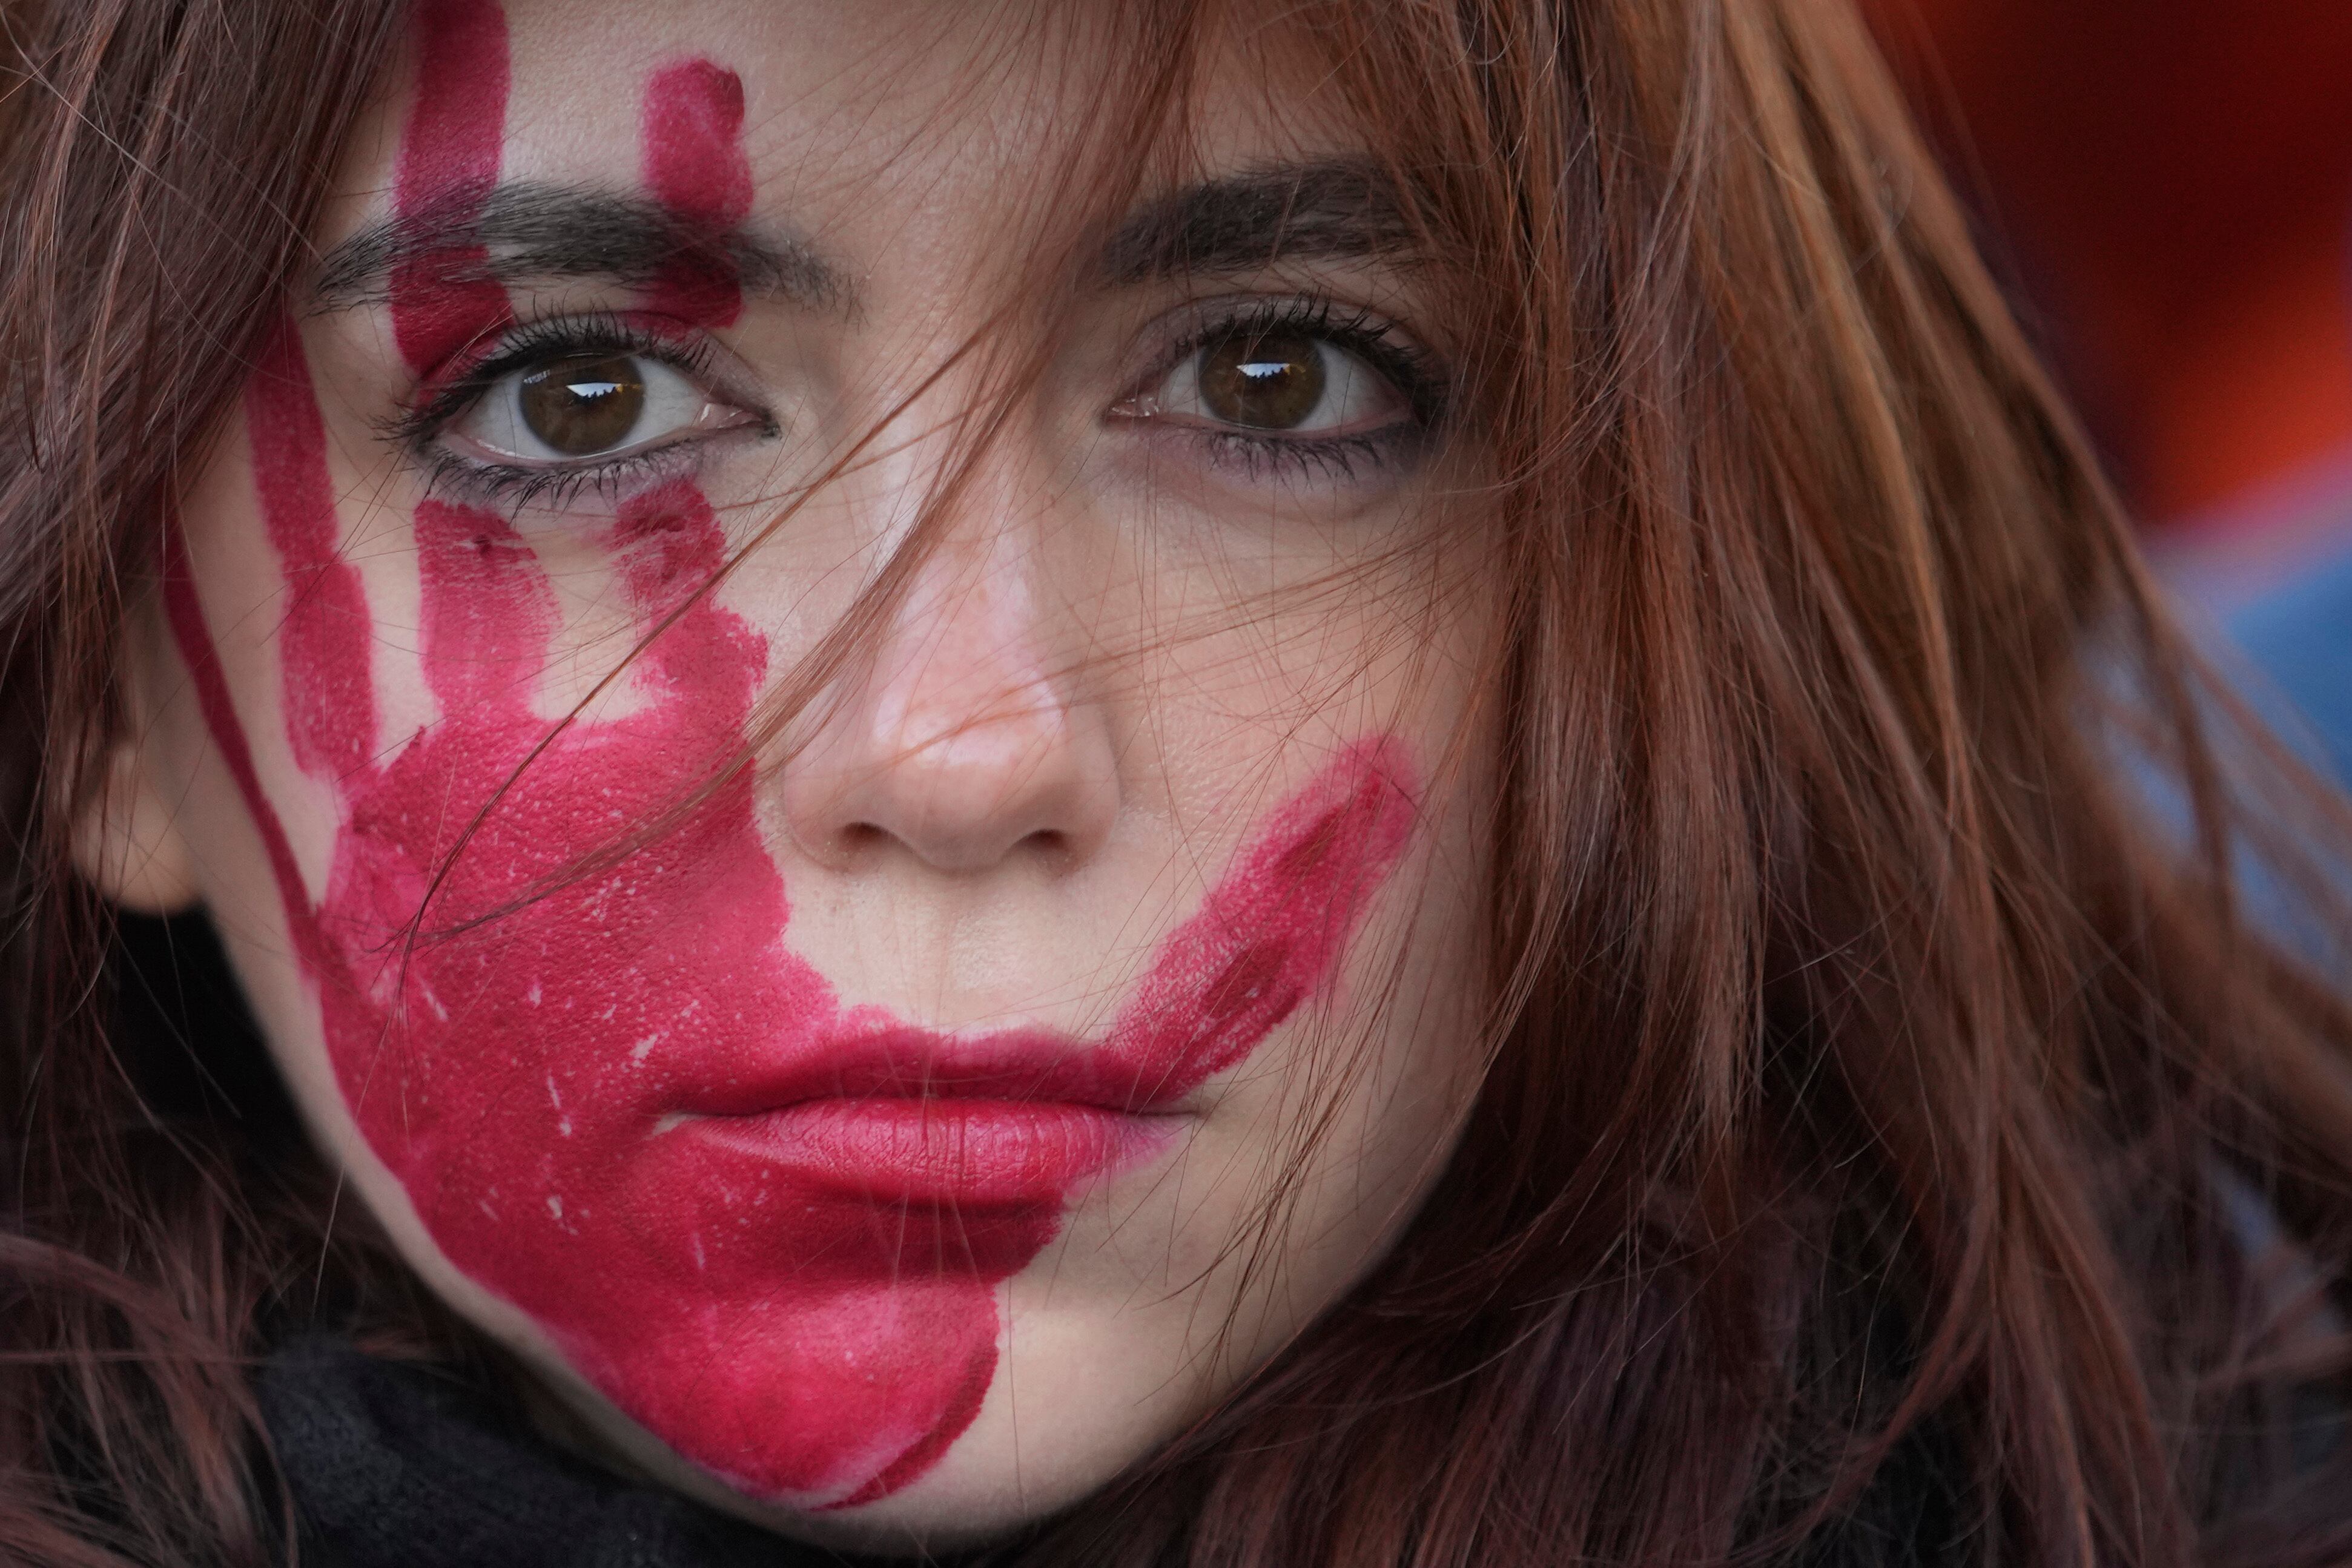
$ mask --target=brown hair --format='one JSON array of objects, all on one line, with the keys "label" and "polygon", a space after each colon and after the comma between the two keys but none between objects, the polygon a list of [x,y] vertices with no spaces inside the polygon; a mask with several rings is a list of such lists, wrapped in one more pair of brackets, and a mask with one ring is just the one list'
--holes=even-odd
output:
[{"label": "brown hair", "polygon": [[[1231,1401],[1122,1483],[1018,1544],[1024,1561],[1255,1565],[1725,1562],[2322,1563],[2352,1553],[2352,1455],[2295,1468],[2296,1415],[2343,1367],[2332,1324],[2352,1229],[2352,1015],[2342,998],[2235,915],[2242,864],[2331,910],[2309,843],[2344,841],[2345,810],[2248,727],[2169,630],[2082,442],[2011,321],[1853,17],[1827,0],[1305,0],[1294,8],[1464,275],[1485,354],[1474,415],[1497,452],[1512,635],[1494,929],[1499,1044],[1463,1149],[1387,1262]],[[318,1312],[419,1319],[362,1236],[334,1249],[299,1154],[230,1120],[156,1116],[121,1059],[138,1045],[106,1002],[103,911],[67,871],[68,830],[110,722],[119,624],[179,466],[199,458],[302,248],[344,125],[386,56],[388,0],[279,5],[15,6],[0,301],[14,444],[0,472],[0,808],[16,842],[0,955],[8,1208],[0,1224],[0,1551],[38,1563],[255,1563],[283,1551],[242,1369],[272,1296],[311,1270]]]}]

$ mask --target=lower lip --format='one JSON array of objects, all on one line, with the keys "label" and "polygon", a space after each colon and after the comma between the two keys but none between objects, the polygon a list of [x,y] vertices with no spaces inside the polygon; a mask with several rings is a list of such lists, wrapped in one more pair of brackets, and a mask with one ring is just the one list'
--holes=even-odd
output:
[{"label": "lower lip", "polygon": [[1065,1202],[1081,1181],[1148,1157],[1173,1135],[1181,1115],[1129,1113],[1070,1103],[953,1098],[859,1097],[814,1099],[757,1114],[695,1117],[676,1130],[788,1167],[808,1184],[871,1201],[939,1201],[974,1206]]}]

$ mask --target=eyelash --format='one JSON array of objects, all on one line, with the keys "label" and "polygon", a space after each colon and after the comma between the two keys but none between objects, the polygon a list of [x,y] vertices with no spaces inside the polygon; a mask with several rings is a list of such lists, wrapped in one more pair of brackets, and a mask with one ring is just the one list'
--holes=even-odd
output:
[{"label": "eyelash", "polygon": [[1249,480],[1281,475],[1296,478],[1356,479],[1360,465],[1382,465],[1407,455],[1441,425],[1446,412],[1448,380],[1432,353],[1404,339],[1396,325],[1369,309],[1345,307],[1327,297],[1257,300],[1204,323],[1173,343],[1143,385],[1153,384],[1208,346],[1237,337],[1257,337],[1289,332],[1322,340],[1358,358],[1395,386],[1412,413],[1410,422],[1355,435],[1326,437],[1256,434],[1239,429],[1194,429],[1186,434],[1208,445],[1213,460],[1238,463]]},{"label": "eyelash", "polygon": [[[466,457],[436,444],[437,438],[510,373],[550,359],[586,353],[631,355],[658,362],[699,383],[709,381],[714,352],[708,341],[655,334],[620,316],[599,312],[525,322],[511,329],[491,355],[460,377],[435,388],[424,401],[394,416],[383,429],[385,438],[408,452],[425,470],[427,494],[456,490],[514,510],[537,503],[559,510],[588,491],[614,505],[635,488],[637,481],[673,467],[694,441],[666,442],[626,455],[576,466],[524,466]],[[751,429],[767,437],[777,434],[773,418],[756,409],[761,422]]]},{"label": "eyelash", "polygon": [[[436,444],[439,436],[509,374],[540,361],[581,353],[628,354],[654,360],[697,382],[708,381],[714,354],[707,340],[681,340],[652,333],[619,316],[601,313],[544,319],[518,325],[488,358],[386,423],[383,433],[425,468],[428,494],[462,489],[479,500],[519,510],[536,502],[559,510],[587,491],[615,504],[643,479],[675,465],[692,441],[669,442],[614,459],[572,467],[509,465],[466,457]],[[1413,417],[1392,427],[1355,435],[1325,437],[1258,434],[1237,429],[1196,429],[1186,434],[1207,447],[1213,461],[1237,465],[1251,481],[1271,477],[1355,479],[1360,467],[1391,465],[1438,428],[1445,412],[1446,381],[1427,351],[1402,339],[1394,324],[1367,309],[1345,308],[1326,297],[1258,300],[1203,323],[1172,343],[1144,384],[1152,384],[1208,346],[1235,337],[1292,332],[1321,340],[1360,359],[1398,389]],[[775,421],[763,413],[760,434],[775,435]]]}]

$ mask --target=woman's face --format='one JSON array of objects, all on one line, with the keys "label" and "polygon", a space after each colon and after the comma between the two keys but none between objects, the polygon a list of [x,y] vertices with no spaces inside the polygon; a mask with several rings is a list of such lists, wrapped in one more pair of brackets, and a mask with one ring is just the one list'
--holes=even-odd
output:
[{"label": "woman's face", "polygon": [[[170,580],[142,638],[135,767],[156,866],[185,864],[316,1134],[415,1267],[460,1312],[522,1353],[611,1457],[788,1531],[882,1542],[967,1539],[1069,1503],[1174,1434],[1342,1292],[1384,1249],[1446,1155],[1473,1069],[1489,745],[1475,688],[1496,635],[1476,520],[1445,501],[1469,466],[1444,430],[1450,354],[1435,279],[1307,57],[1262,31],[1221,37],[1202,58],[1192,145],[1075,269],[1042,334],[989,337],[1101,95],[1108,39],[939,5],[425,0],[405,57],[351,143],[320,239],[323,260],[252,371],[232,432],[185,493]],[[1045,365],[981,441],[976,423],[1008,340]],[[895,559],[908,574],[855,637],[828,642]],[[798,679],[809,699],[769,736],[761,699]]]}]

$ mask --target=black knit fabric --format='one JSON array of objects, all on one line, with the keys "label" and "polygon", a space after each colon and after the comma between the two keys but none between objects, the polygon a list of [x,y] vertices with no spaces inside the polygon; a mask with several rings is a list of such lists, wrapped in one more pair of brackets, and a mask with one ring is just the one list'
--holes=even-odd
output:
[{"label": "black knit fabric", "polygon": [[[292,1340],[268,1361],[256,1391],[296,1505],[305,1568],[908,1568],[794,1542],[718,1514],[662,1489],[630,1484],[557,1449],[488,1397],[433,1369],[367,1357],[340,1338],[317,1333]],[[1941,1562],[1953,1519],[1947,1470],[1916,1436],[1899,1450],[1852,1513],[1822,1531],[1797,1558],[1807,1568],[1920,1568]]]},{"label": "black knit fabric", "polygon": [[289,1343],[270,1359],[257,1383],[257,1394],[299,1513],[303,1563],[331,1568],[837,1568],[856,1561],[759,1531],[661,1490],[627,1483],[551,1448],[486,1399],[432,1370],[371,1358],[332,1336],[312,1335]]}]

